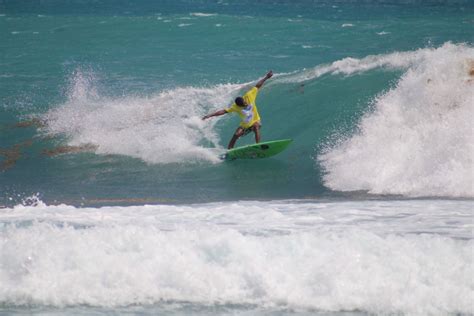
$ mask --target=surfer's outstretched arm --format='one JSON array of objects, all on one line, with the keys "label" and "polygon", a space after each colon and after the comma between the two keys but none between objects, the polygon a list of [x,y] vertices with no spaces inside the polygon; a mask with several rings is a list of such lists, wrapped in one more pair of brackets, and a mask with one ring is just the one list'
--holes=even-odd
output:
[{"label": "surfer's outstretched arm", "polygon": [[273,73],[271,69],[265,76],[265,77],[261,79],[261,80],[257,82],[256,86],[259,90],[264,83],[265,83],[265,81],[273,76]]},{"label": "surfer's outstretched arm", "polygon": [[224,109],[222,110],[220,110],[215,112],[211,114],[209,114],[203,117],[202,120],[208,119],[208,118],[216,116],[220,116],[229,113]]}]

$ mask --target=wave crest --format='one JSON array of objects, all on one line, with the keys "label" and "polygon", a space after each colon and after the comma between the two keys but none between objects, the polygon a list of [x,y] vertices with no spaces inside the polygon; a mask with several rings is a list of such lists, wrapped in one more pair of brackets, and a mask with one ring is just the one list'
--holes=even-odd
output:
[{"label": "wave crest", "polygon": [[358,132],[348,138],[338,140],[337,144],[326,149],[317,159],[326,171],[323,179],[325,185],[334,190],[346,191],[365,190],[377,194],[401,194],[409,196],[433,196],[470,197],[474,196],[474,187],[473,156],[474,150],[472,117],[474,117],[474,79],[470,73],[474,57],[474,48],[467,46],[448,43],[436,49],[424,49],[407,53],[397,53],[378,58],[381,62],[369,63],[364,66],[345,68],[348,73],[378,65],[403,65],[403,63],[394,63],[399,55],[410,56],[407,69],[394,88],[376,98],[373,102],[373,111],[367,113],[358,124]]}]

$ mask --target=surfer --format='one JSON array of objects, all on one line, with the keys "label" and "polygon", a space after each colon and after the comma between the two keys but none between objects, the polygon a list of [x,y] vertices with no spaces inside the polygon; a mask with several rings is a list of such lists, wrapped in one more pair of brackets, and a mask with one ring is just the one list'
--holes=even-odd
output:
[{"label": "surfer", "polygon": [[225,114],[234,112],[238,114],[241,119],[241,122],[238,128],[237,128],[228,145],[228,149],[232,149],[234,146],[238,138],[253,131],[255,135],[256,144],[260,142],[260,118],[255,101],[259,90],[265,82],[265,81],[273,76],[273,72],[270,70],[257,84],[241,97],[240,96],[235,99],[233,104],[228,108],[217,111],[202,118],[204,120],[211,117],[224,115]]}]

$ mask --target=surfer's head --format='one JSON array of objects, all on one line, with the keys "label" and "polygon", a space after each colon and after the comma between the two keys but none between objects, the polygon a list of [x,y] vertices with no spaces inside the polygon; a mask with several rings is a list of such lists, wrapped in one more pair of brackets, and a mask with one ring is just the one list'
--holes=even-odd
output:
[{"label": "surfer's head", "polygon": [[235,102],[238,106],[243,107],[247,106],[246,105],[246,104],[243,98],[241,97],[237,97],[235,100]]}]

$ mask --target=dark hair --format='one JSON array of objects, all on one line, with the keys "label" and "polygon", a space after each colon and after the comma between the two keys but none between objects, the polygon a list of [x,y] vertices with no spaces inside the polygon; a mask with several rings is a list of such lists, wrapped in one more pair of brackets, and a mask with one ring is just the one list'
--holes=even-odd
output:
[{"label": "dark hair", "polygon": [[237,97],[235,100],[235,102],[237,105],[242,107],[245,106],[244,99],[241,97]]}]

